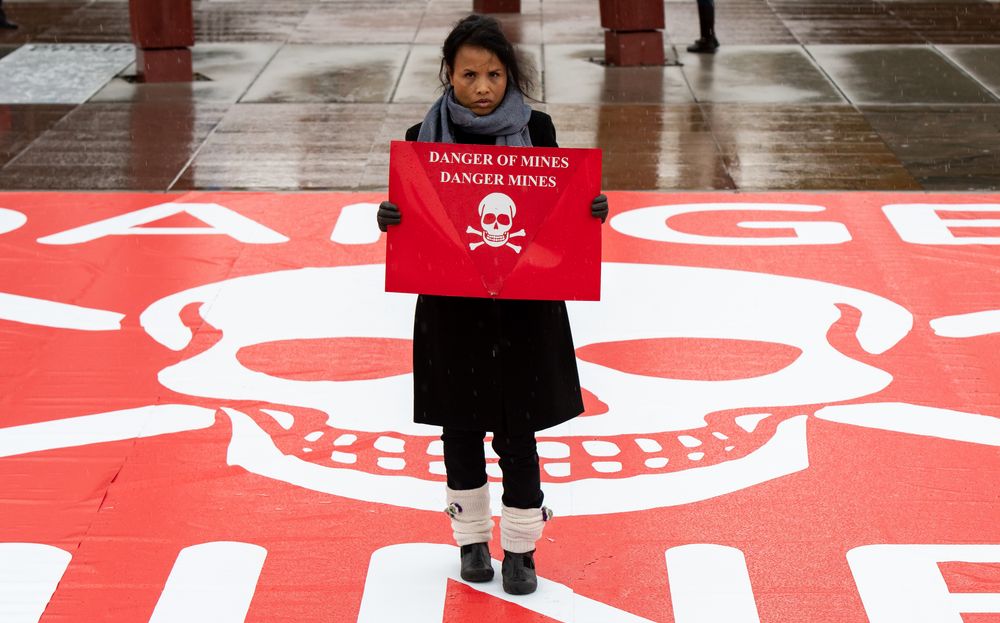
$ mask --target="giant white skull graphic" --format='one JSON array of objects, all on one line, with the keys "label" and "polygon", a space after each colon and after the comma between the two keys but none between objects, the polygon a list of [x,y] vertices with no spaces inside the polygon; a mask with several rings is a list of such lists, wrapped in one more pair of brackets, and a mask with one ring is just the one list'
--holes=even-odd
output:
[{"label": "giant white skull graphic", "polygon": [[[829,344],[826,333],[841,316],[840,304],[861,312],[855,336],[863,350],[876,355],[892,347],[911,329],[912,317],[904,308],[884,298],[860,290],[805,279],[729,270],[673,266],[605,263],[601,302],[571,304],[572,325],[577,347],[660,338],[694,338],[755,341],[792,347],[801,353],[782,369],[755,377],[723,380],[662,378],[580,360],[581,384],[608,405],[607,413],[579,418],[539,434],[547,500],[564,515],[599,514],[687,503],[728,493],[805,468],[808,464],[805,442],[806,410],[797,406],[846,401],[878,392],[892,380],[890,374],[843,354]],[[404,374],[364,380],[309,381],[280,378],[244,367],[236,356],[242,348],[279,341],[330,338],[411,338],[413,296],[383,292],[384,265],[287,270],[237,278],[180,292],[155,302],[142,315],[142,324],[156,341],[181,351],[193,337],[179,317],[183,307],[201,302],[200,315],[222,335],[212,347],[160,372],[160,383],[177,392],[217,400],[234,423],[228,461],[259,474],[335,495],[437,511],[441,494],[440,429],[411,422],[412,375]],[[289,421],[295,407],[322,410],[340,445],[328,444],[334,462],[326,466],[282,452],[254,418],[226,405],[226,400],[251,400],[289,407],[269,414]],[[711,465],[692,451],[678,470],[662,471],[667,459],[659,455],[667,435],[695,451],[711,435],[728,438],[709,424],[709,415],[732,411],[788,414],[758,448]],[[381,433],[375,447],[384,450],[388,459],[369,471],[351,466],[350,443],[364,434]],[[624,466],[627,444],[642,449],[639,465]],[[586,457],[596,472],[583,472],[573,458]],[[400,474],[403,465],[421,465],[421,474]]]}]

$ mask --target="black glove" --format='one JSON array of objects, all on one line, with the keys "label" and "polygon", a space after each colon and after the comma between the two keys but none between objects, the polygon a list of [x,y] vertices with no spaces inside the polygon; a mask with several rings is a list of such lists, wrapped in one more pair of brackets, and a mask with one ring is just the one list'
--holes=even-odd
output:
[{"label": "black glove", "polygon": [[591,206],[591,213],[594,218],[600,218],[602,224],[604,223],[608,215],[609,211],[608,198],[603,194],[599,195],[593,199]]},{"label": "black glove", "polygon": [[386,232],[389,225],[398,225],[401,220],[401,214],[398,207],[389,201],[383,201],[380,205],[377,214],[377,218],[378,226],[381,231]]}]

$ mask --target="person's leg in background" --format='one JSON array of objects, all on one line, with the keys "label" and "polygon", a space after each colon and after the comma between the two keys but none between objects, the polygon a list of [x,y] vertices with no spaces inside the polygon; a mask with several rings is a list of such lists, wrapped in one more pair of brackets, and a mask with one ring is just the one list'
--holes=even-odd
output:
[{"label": "person's leg in background", "polygon": [[8,20],[2,6],[2,0],[0,0],[0,28],[5,29],[17,29],[18,25]]},{"label": "person's leg in background", "polygon": [[485,431],[468,431],[445,427],[441,436],[443,443],[444,459],[447,476],[446,512],[450,516],[454,538],[461,551],[461,578],[471,582],[483,582],[491,580],[494,574],[488,549],[494,523],[490,508],[490,497],[487,479],[484,446]]},{"label": "person's leg in background", "polygon": [[714,0],[697,0],[700,30],[700,38],[687,48],[688,52],[701,53],[714,53],[720,45],[715,34],[714,25],[715,19]]}]

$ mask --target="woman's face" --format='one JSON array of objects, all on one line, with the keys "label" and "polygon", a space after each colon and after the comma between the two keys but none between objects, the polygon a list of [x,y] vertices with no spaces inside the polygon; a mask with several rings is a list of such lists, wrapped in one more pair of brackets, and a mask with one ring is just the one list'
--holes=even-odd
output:
[{"label": "woman's face", "polygon": [[450,82],[458,102],[478,115],[486,115],[493,111],[501,102],[505,94],[507,85],[507,75],[506,68],[493,53],[483,48],[463,45],[457,51],[450,75]]}]

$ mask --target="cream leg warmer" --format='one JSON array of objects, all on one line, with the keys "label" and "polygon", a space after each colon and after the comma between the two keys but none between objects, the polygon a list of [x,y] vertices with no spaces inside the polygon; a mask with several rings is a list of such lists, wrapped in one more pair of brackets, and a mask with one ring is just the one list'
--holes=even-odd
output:
[{"label": "cream leg warmer", "polygon": [[544,527],[544,523],[552,517],[552,511],[546,507],[527,509],[509,507],[504,505],[501,514],[501,543],[504,550],[514,553],[526,553],[535,549],[535,543],[541,536]]},{"label": "cream leg warmer", "polygon": [[491,515],[489,485],[488,483],[479,488],[470,490],[454,490],[447,487],[447,507],[445,512],[449,515],[456,544],[460,546],[491,541],[494,523]]}]

